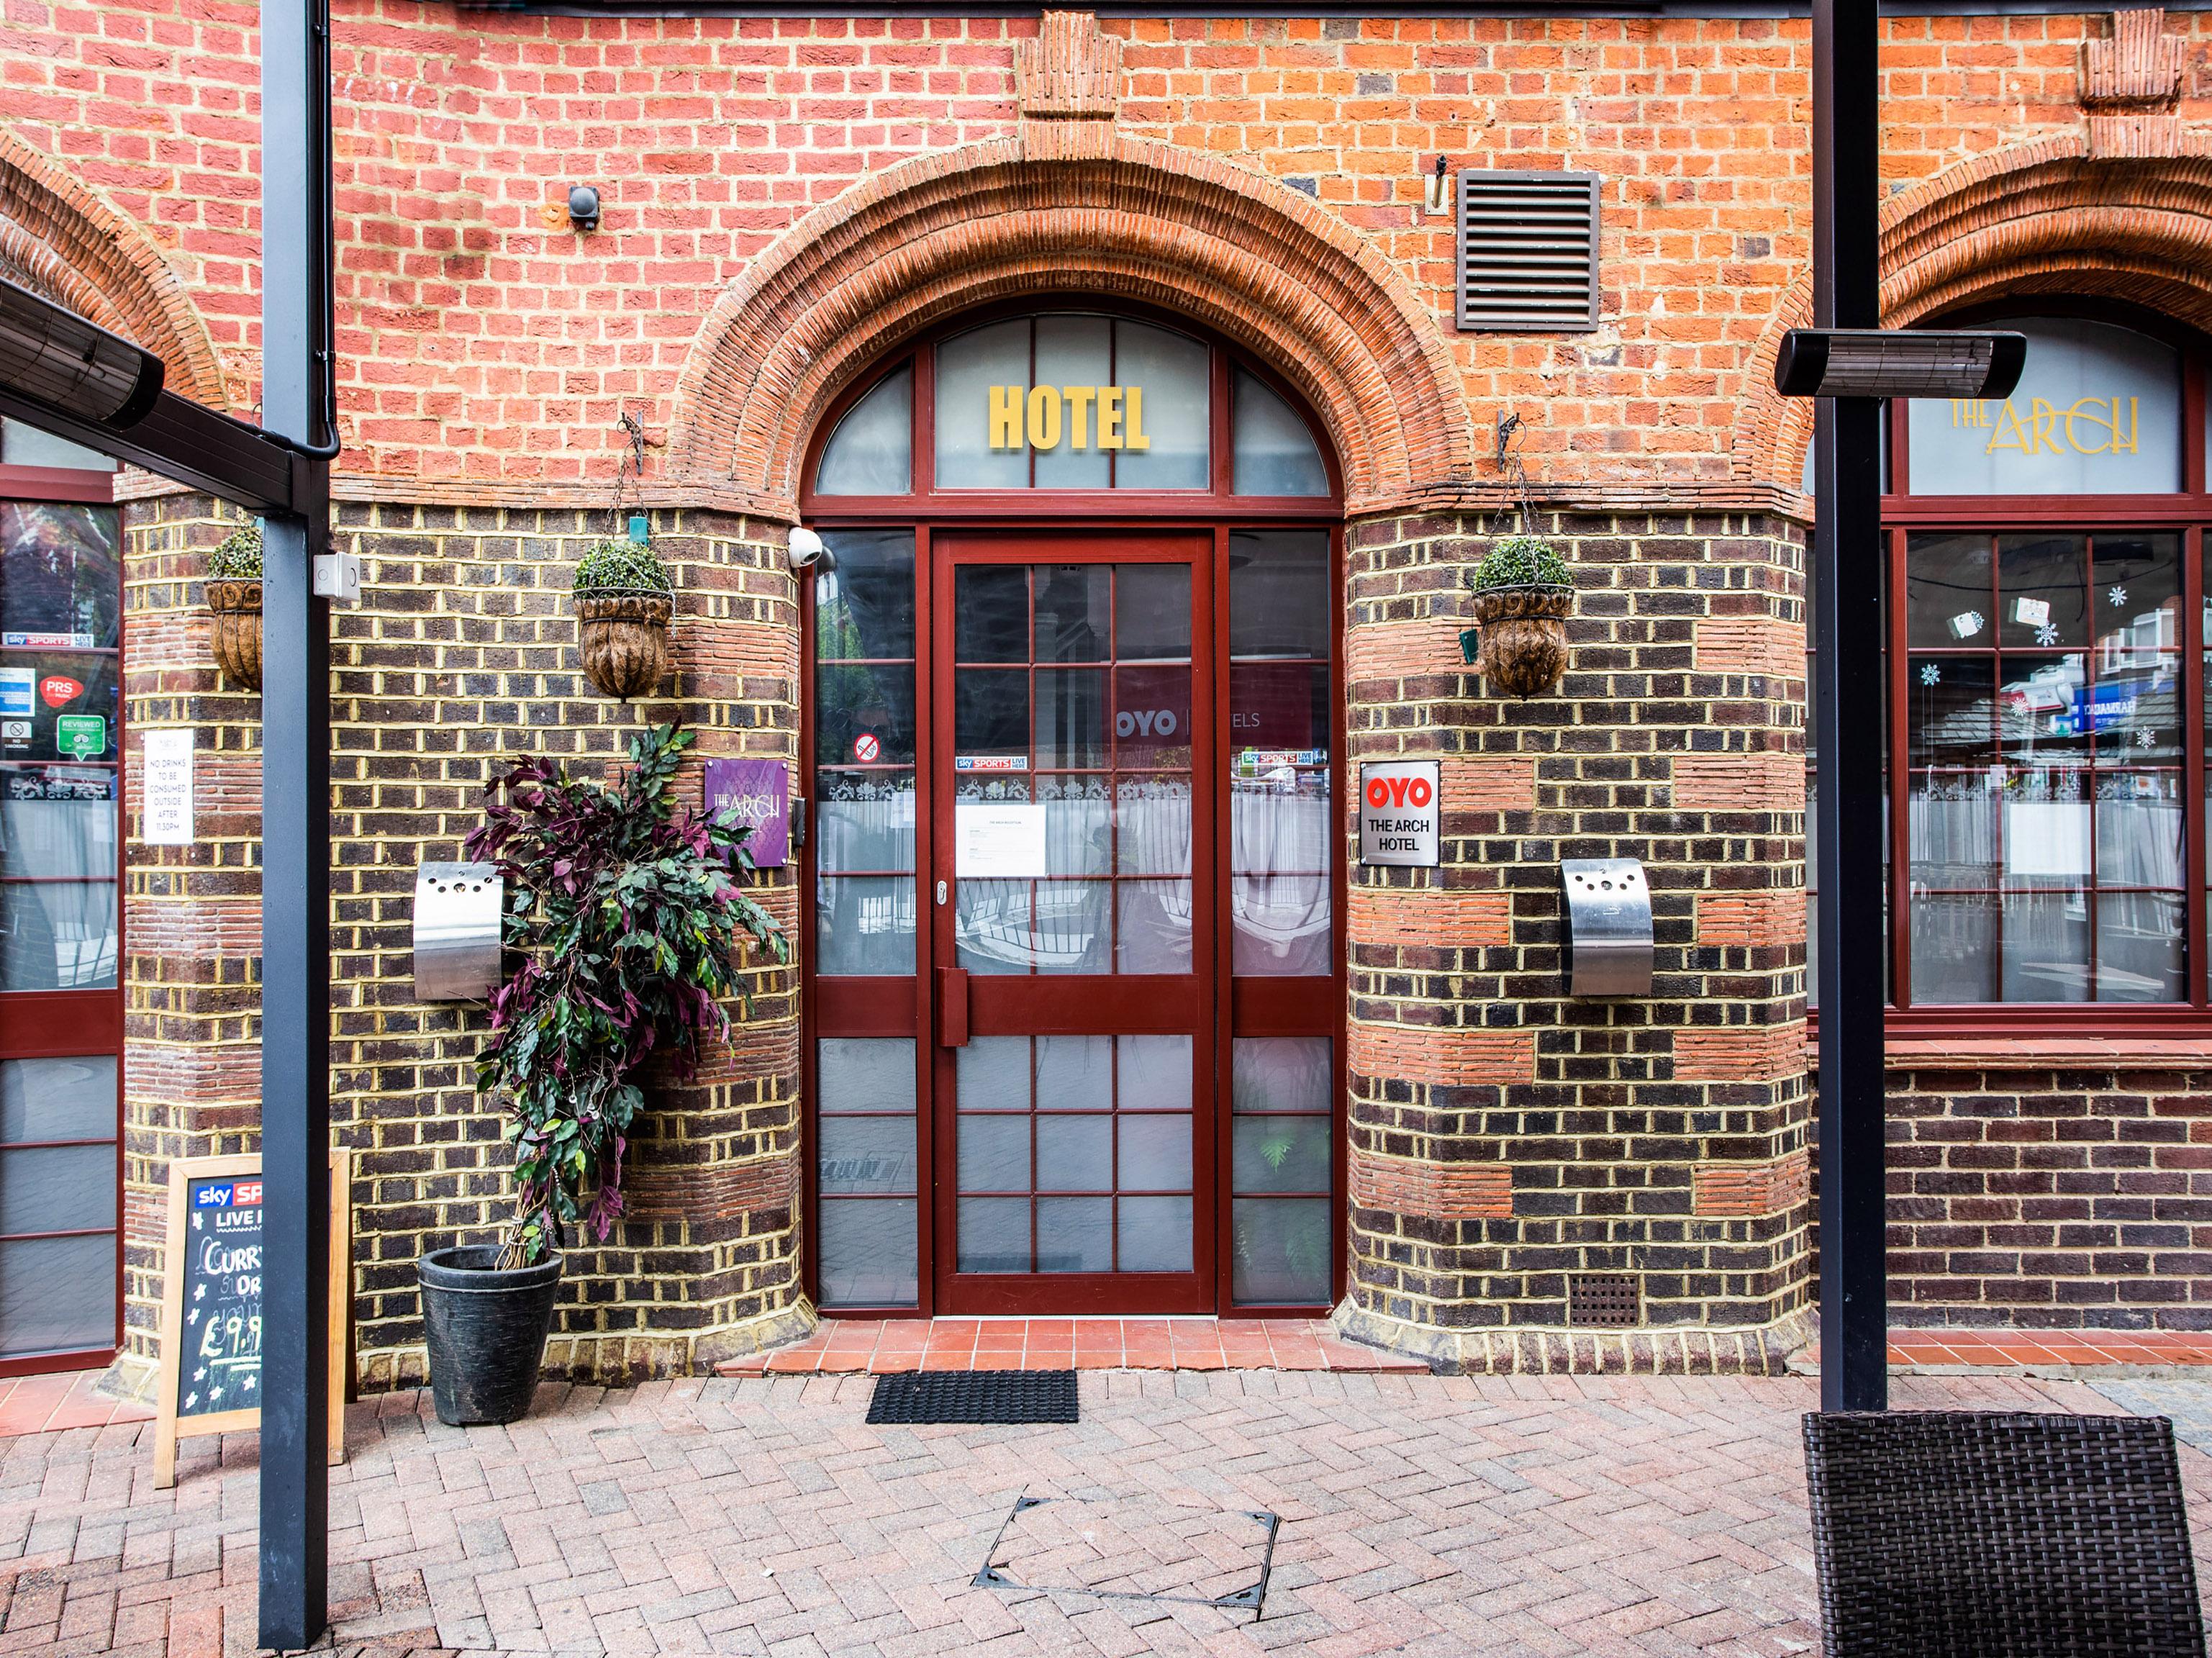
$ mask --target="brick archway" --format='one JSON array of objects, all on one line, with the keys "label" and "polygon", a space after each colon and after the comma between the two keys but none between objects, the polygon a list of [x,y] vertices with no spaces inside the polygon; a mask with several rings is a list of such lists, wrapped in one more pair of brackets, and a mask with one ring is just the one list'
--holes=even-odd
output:
[{"label": "brick archway", "polygon": [[132,340],[163,360],[167,388],[221,410],[228,402],[216,350],[179,279],[137,226],[106,206],[55,162],[0,128],[0,274]]},{"label": "brick archway", "polygon": [[[2212,148],[2195,135],[2185,135],[2185,153],[2169,156],[2093,157],[2084,139],[2075,136],[1995,153],[1954,167],[1890,198],[1883,208],[1881,295],[1885,324],[1899,325],[1977,301],[2046,294],[2125,299],[2212,332]],[[1783,331],[1810,322],[1809,275],[1800,278],[1768,326],[1751,363],[1733,444],[1737,475],[1796,488],[1810,434],[1809,406],[1789,407],[1771,388],[1772,365]]]},{"label": "brick archway", "polygon": [[801,221],[719,301],[693,349],[679,382],[672,481],[709,483],[755,510],[786,518],[795,513],[800,460],[811,429],[838,391],[884,352],[941,319],[989,301],[1073,293],[1148,301],[1200,321],[1268,361],[1305,396],[1330,430],[1342,467],[1349,511],[1381,512],[1455,494],[1474,477],[1472,427],[1437,325],[1403,280],[1358,235],[1296,191],[1213,159],[1079,124],[1036,122],[1009,137],[916,159],[893,168]]}]

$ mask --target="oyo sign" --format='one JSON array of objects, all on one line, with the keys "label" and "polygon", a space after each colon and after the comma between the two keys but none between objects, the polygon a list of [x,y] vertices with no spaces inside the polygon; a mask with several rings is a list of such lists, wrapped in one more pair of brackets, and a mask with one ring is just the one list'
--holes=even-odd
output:
[{"label": "oyo sign", "polygon": [[1438,865],[1441,811],[1439,762],[1426,760],[1364,763],[1361,768],[1358,803],[1360,861],[1365,865],[1431,866]]}]

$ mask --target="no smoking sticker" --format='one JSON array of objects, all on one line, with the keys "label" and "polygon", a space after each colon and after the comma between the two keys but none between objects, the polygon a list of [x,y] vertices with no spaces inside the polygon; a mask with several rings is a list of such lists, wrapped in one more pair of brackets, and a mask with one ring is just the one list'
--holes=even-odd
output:
[{"label": "no smoking sticker", "polygon": [[1359,804],[1359,859],[1364,865],[1397,866],[1434,866],[1439,863],[1440,786],[1438,761],[1369,762],[1361,766]]},{"label": "no smoking sticker", "polygon": [[880,741],[873,733],[863,732],[855,737],[853,743],[853,750],[855,760],[862,763],[872,763],[878,759],[881,750]]}]

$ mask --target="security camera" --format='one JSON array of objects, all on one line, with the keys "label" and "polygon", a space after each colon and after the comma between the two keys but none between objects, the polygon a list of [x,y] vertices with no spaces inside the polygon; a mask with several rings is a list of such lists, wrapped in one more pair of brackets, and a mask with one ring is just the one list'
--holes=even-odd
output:
[{"label": "security camera", "polygon": [[795,570],[819,565],[822,574],[834,571],[837,565],[835,556],[817,533],[803,526],[793,528],[789,537],[787,553],[789,564]]}]

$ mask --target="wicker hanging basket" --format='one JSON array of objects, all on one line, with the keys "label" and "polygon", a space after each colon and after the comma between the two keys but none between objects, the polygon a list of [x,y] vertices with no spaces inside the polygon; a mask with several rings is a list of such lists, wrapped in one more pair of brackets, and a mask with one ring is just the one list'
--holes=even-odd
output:
[{"label": "wicker hanging basket", "polygon": [[669,629],[674,606],[668,595],[606,590],[585,590],[575,593],[582,665],[586,677],[603,695],[625,701],[653,694],[666,673],[670,654]]},{"label": "wicker hanging basket", "polygon": [[1472,601],[1480,647],[1471,660],[1474,669],[1493,688],[1524,699],[1550,689],[1565,673],[1568,659],[1566,619],[1572,609],[1574,589],[1568,586],[1532,585],[1488,588],[1474,592]]},{"label": "wicker hanging basket", "polygon": [[210,579],[205,586],[207,603],[212,616],[212,650],[216,665],[226,677],[258,693],[262,686],[263,659],[263,584],[259,580]]}]

